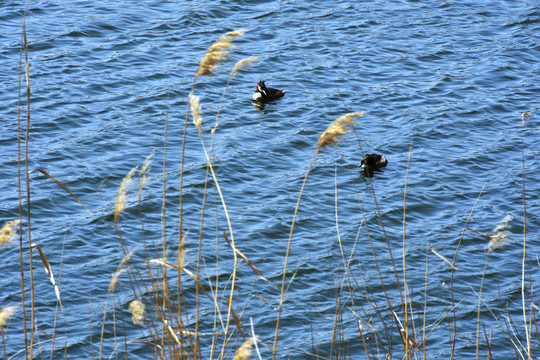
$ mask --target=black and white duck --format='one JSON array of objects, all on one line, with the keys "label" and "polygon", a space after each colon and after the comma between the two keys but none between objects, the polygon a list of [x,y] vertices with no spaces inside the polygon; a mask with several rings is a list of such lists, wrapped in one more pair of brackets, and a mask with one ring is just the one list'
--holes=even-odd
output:
[{"label": "black and white duck", "polygon": [[256,86],[256,91],[253,95],[253,99],[259,101],[269,101],[277,99],[283,97],[286,93],[282,90],[280,90],[272,88],[267,88],[265,84],[265,81],[259,81]]}]

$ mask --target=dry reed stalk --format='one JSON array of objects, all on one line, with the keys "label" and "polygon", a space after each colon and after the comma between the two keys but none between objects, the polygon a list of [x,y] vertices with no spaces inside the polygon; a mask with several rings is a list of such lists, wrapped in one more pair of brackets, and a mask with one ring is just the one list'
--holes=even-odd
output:
[{"label": "dry reed stalk", "polygon": [[125,254],[118,266],[117,268],[119,269],[128,264],[131,259],[133,254],[136,250],[137,249],[134,249],[129,252],[130,253]]},{"label": "dry reed stalk", "polygon": [[[526,198],[525,175],[525,167],[524,144],[524,131],[520,132],[521,138],[521,153],[522,175],[522,191],[523,213],[523,245],[521,289],[523,318],[525,330],[525,334],[527,345],[527,351],[528,359],[532,359],[531,354],[531,336],[529,336],[529,326],[532,327],[532,317],[531,320],[531,324],[529,325],[527,319],[527,313],[525,291],[525,279],[526,281],[525,272],[526,265],[527,245],[527,215]],[[523,112],[521,126],[525,126],[525,116],[532,116],[531,112]]]},{"label": "dry reed stalk", "polygon": [[10,244],[13,240],[13,238],[17,236],[17,229],[16,227],[20,224],[20,220],[15,220],[13,221],[9,221],[4,224],[0,230],[0,250],[3,245],[5,245]]},{"label": "dry reed stalk", "polygon": [[116,199],[114,215],[114,219],[118,224],[120,214],[125,210],[126,206],[126,194],[128,189],[131,184],[133,175],[137,168],[138,167],[134,167],[123,179],[121,185],[119,189],[118,194]]},{"label": "dry reed stalk", "polygon": [[77,201],[87,209],[86,205],[81,201],[77,195],[70,190],[68,186],[67,186],[63,183],[49,174],[48,172],[43,169],[39,168],[32,170],[29,172],[38,171],[55,182],[58,185],[66,191]]},{"label": "dry reed stalk", "polygon": [[[407,191],[408,179],[410,167],[410,162],[412,153],[413,143],[413,137],[411,137],[411,140],[407,165],[404,190],[403,203],[403,229],[402,252],[403,256],[402,257],[403,276],[404,290],[404,312],[403,310],[404,318],[404,324],[405,322],[404,332],[407,339],[409,338],[409,332],[408,327],[409,323],[408,314],[408,286],[406,272],[406,210],[406,205]],[[408,347],[410,342],[406,340],[404,345],[405,347],[405,354],[409,354]]]},{"label": "dry reed stalk", "polygon": [[139,300],[134,300],[130,303],[129,308],[130,313],[131,311],[133,323],[136,325],[140,325],[143,322],[145,313],[145,307],[143,303]]},{"label": "dry reed stalk", "polygon": [[[316,155],[322,152],[324,147],[337,145],[340,137],[351,130],[349,127],[354,127],[354,118],[364,116],[366,112],[359,112],[355,113],[349,113],[337,119],[320,135],[314,152],[309,163],[301,188],[295,208],[291,225],[285,258],[282,279],[280,300],[280,304],[278,308],[278,314],[274,339],[272,359],[275,359],[281,315],[286,292],[285,282],[287,274],[287,268],[292,242],[292,238],[299,208],[304,189],[310,172],[313,161]],[[291,280],[288,286],[290,286],[292,279]]]},{"label": "dry reed stalk", "polygon": [[63,312],[63,306],[61,300],[59,288],[57,284],[56,283],[50,264],[40,246],[36,244],[32,244],[31,247],[33,248],[37,248],[45,270],[54,288],[56,296],[62,310]]},{"label": "dry reed stalk", "polygon": [[233,69],[230,74],[229,78],[223,92],[217,112],[215,124],[212,130],[212,136],[210,150],[211,155],[213,151],[214,135],[219,123],[219,118],[222,107],[223,101],[229,85],[231,81],[238,71],[249,68],[252,64],[261,57],[249,57],[239,60],[235,65]]},{"label": "dry reed stalk", "polygon": [[241,36],[247,31],[242,29],[237,31],[229,32],[222,36],[208,48],[205,54],[201,60],[195,74],[195,79],[199,76],[205,76],[214,75],[214,70],[217,66],[217,64],[229,56],[228,54],[228,50],[233,48],[232,42],[234,39],[234,37]]},{"label": "dry reed stalk", "polygon": [[483,192],[488,182],[488,178],[486,178],[485,182],[477,197],[473,206],[467,218],[459,239],[454,255],[451,265],[452,267],[451,273],[450,288],[451,301],[452,305],[451,311],[453,316],[453,329],[452,333],[451,346],[451,358],[454,358],[454,354],[456,342],[457,334],[457,318],[455,309],[457,308],[456,301],[454,295],[454,274],[457,269],[455,267],[459,250],[464,236],[465,230],[467,230],[467,226],[471,218]]},{"label": "dry reed stalk", "polygon": [[119,275],[128,270],[126,269],[128,268],[122,268],[114,273],[111,278],[111,280],[109,284],[108,291],[110,292],[114,291],[114,290],[119,279]]},{"label": "dry reed stalk", "polygon": [[[248,30],[240,29],[240,30],[229,32],[222,36],[208,48],[200,62],[193,78],[190,94],[193,94],[195,83],[198,76],[205,76],[214,75],[213,71],[217,66],[218,63],[228,57],[228,50],[232,48],[232,42],[235,37],[241,36]],[[189,105],[187,108],[183,132],[181,156],[180,177],[180,190],[179,205],[180,209],[179,220],[179,242],[182,242],[183,231],[182,227],[183,223],[183,181],[186,138],[190,107]],[[200,136],[201,134],[199,129],[202,122],[202,117],[199,121],[195,120]],[[180,289],[180,277],[178,277],[178,285]],[[180,293],[178,300],[180,303]]]},{"label": "dry reed stalk", "polygon": [[[211,161],[210,156],[207,150],[200,132],[199,136],[206,160],[208,165],[207,167],[211,174],[222,205],[230,235],[230,241],[234,249],[235,243],[234,234],[230,217],[223,193],[220,186]],[[231,285],[230,296],[232,299],[236,288],[236,277],[238,265],[238,255],[236,251],[233,251],[234,263],[232,272],[231,277]],[[231,319],[232,315],[232,308],[229,304],[228,309],[227,319],[225,329],[225,337],[227,337],[229,329]],[[223,346],[222,353],[226,352],[225,351],[226,341],[224,341]]]},{"label": "dry reed stalk", "polygon": [[429,248],[427,249],[436,255],[448,264],[454,271],[458,271],[457,267],[456,267],[447,259],[432,248]]},{"label": "dry reed stalk", "polygon": [[355,122],[354,121],[354,117],[361,117],[365,115],[365,112],[358,112],[356,113],[350,113],[343,116],[337,119],[327,128],[325,132],[320,135],[317,143],[316,148],[315,154],[321,153],[323,148],[327,146],[334,146],[338,144],[340,137],[350,131],[350,127],[354,127]]}]

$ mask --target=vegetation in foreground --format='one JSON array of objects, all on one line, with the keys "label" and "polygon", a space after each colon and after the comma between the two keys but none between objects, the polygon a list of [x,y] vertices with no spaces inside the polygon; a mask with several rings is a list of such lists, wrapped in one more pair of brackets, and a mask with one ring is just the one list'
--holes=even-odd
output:
[{"label": "vegetation in foreground", "polygon": [[[247,264],[257,279],[269,282],[257,266],[246,257],[236,243],[234,229],[213,163],[214,137],[219,127],[219,115],[229,83],[237,73],[254,64],[259,58],[251,57],[237,62],[231,71],[211,132],[204,131],[200,100],[195,94],[197,79],[201,76],[211,76],[232,49],[235,38],[243,35],[244,30],[226,33],[210,46],[201,61],[193,78],[183,131],[180,178],[180,189],[184,189],[185,146],[187,132],[196,131],[207,163],[198,242],[196,254],[186,254],[183,193],[179,198],[179,237],[175,255],[171,257],[166,238],[165,218],[163,218],[163,235],[159,246],[152,240],[144,239],[146,259],[142,262],[133,256],[134,250],[127,245],[122,229],[122,215],[127,206],[127,193],[136,182],[139,202],[149,174],[153,152],[139,168],[135,168],[126,175],[118,191],[114,213],[114,224],[124,255],[110,281],[106,308],[99,322],[91,317],[88,330],[91,340],[89,345],[92,358],[129,358],[133,344],[142,344],[155,359],[232,358],[236,359],[281,357],[330,358],[379,358],[431,359],[431,351],[440,352],[429,347],[429,335],[447,325],[451,357],[460,341],[456,312],[460,304],[454,297],[454,276],[461,240],[466,231],[478,231],[468,228],[468,221],[473,214],[476,203],[471,210],[453,257],[448,259],[435,249],[426,249],[426,271],[424,289],[413,291],[407,278],[407,260],[404,256],[398,265],[392,253],[398,250],[406,254],[406,185],[404,189],[403,214],[403,249],[392,249],[379,212],[378,221],[386,242],[386,252],[382,254],[376,252],[359,195],[358,204],[363,217],[363,236],[367,239],[383,297],[376,296],[371,288],[363,285],[361,270],[352,265],[356,248],[344,249],[338,229],[337,235],[344,271],[336,273],[340,285],[336,295],[333,329],[330,349],[320,355],[314,338],[311,352],[286,349],[280,333],[287,295],[290,288],[295,286],[295,275],[288,268],[297,217],[313,160],[328,147],[338,145],[340,137],[351,131],[356,135],[355,118],[363,116],[363,112],[348,113],[332,122],[320,136],[314,147],[292,217],[287,247],[284,255],[273,339],[257,337],[257,324],[243,309],[251,294],[245,298],[237,293],[238,269],[241,263]],[[15,312],[22,311],[25,343],[18,345],[27,359],[48,356],[35,321],[35,298],[39,296],[36,290],[32,269],[33,252],[37,251],[46,270],[57,298],[58,308],[62,309],[61,290],[53,276],[57,270],[51,267],[42,248],[32,242],[28,154],[19,154],[19,175],[25,167],[25,176],[20,176],[20,216],[18,220],[6,222],[0,231],[0,251],[15,239],[19,239],[22,299],[19,305],[0,304],[0,329],[4,359],[13,358],[14,343],[8,347],[9,320]],[[476,324],[476,357],[492,358],[492,330],[485,327],[485,312],[501,326],[515,352],[516,359],[532,359],[539,342],[534,303],[528,289],[532,288],[527,262],[531,254],[526,234],[526,202],[523,194],[524,226],[521,286],[522,317],[517,318],[508,313],[493,311],[482,299],[485,276],[479,289],[474,290],[478,301]],[[429,270],[428,259],[445,262],[451,274],[451,298],[445,313],[439,314],[437,323],[426,323],[426,314],[432,311],[427,300]],[[206,227],[208,195],[212,191],[220,201],[215,221],[223,221],[226,230],[216,232],[215,239],[202,238]],[[506,243],[508,219],[504,219],[489,235],[479,233],[489,239],[485,262],[487,265],[490,252]],[[132,299],[129,303],[130,319],[125,316],[118,285],[120,279],[131,288]],[[55,330],[47,340],[50,357],[69,356],[68,347],[55,351],[56,334]],[[394,280],[390,283],[378,267],[382,257],[391,259]],[[131,339],[125,329],[129,320],[141,329],[141,335]],[[204,244],[210,241],[228,246],[217,249],[215,254],[206,254]],[[363,355],[352,352],[350,338],[362,340]],[[26,85],[27,105],[31,102],[29,65],[26,57]],[[44,170],[38,169],[79,201],[67,186]],[[208,275],[205,259],[214,257],[216,274]],[[19,141],[28,150],[29,135],[19,131]],[[398,306],[388,293],[389,286],[398,290]],[[352,314],[356,320],[353,330],[343,319]],[[371,177],[367,176],[375,205],[377,200]],[[223,279],[222,263],[233,265],[224,272],[230,275]],[[99,339],[92,337],[95,327],[100,327]],[[30,123],[29,105],[26,111],[27,129]],[[144,215],[141,210],[141,228],[144,235]],[[165,135],[164,162],[168,159]],[[339,229],[336,204],[336,228]],[[23,53],[27,56],[26,39]],[[523,113],[523,122],[530,113]],[[165,192],[163,198],[163,214],[165,207]],[[418,318],[419,308],[424,317]],[[167,180],[163,171],[163,184]]]}]

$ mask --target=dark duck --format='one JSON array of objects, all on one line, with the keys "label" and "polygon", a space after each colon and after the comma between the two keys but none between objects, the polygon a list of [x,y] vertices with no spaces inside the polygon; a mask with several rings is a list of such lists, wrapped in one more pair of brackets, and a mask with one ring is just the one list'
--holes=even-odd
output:
[{"label": "dark duck", "polygon": [[259,81],[256,86],[256,91],[253,95],[253,99],[259,101],[264,101],[262,102],[274,100],[282,97],[285,95],[285,91],[272,88],[267,88],[264,81]]},{"label": "dark duck", "polygon": [[377,169],[388,166],[387,165],[388,161],[384,156],[385,155],[373,154],[366,154],[361,161],[361,162],[360,166],[365,168],[366,169]]}]

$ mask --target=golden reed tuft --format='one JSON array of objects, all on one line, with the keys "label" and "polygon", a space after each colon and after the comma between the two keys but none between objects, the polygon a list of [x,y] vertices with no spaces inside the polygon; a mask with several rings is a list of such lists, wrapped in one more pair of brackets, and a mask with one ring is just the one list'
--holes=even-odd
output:
[{"label": "golden reed tuft", "polygon": [[356,113],[350,113],[343,116],[337,119],[327,128],[325,132],[320,135],[317,143],[316,148],[315,154],[321,153],[323,148],[327,146],[335,146],[339,141],[339,137],[350,131],[349,126],[354,126],[354,118],[364,116],[365,112],[360,112]]},{"label": "golden reed tuft", "polygon": [[111,278],[111,280],[108,288],[109,292],[114,291],[114,290],[119,279],[120,274],[128,270],[126,268],[122,268],[114,273]]},{"label": "golden reed tuft", "polygon": [[219,62],[228,57],[228,51],[226,50],[233,48],[232,42],[234,37],[241,36],[247,31],[242,29],[236,31],[230,32],[222,36],[208,48],[205,54],[201,60],[195,74],[195,79],[199,76],[204,75],[203,76],[214,75],[213,71],[216,67]]},{"label": "golden reed tuft", "polygon": [[134,300],[129,304],[129,309],[132,315],[133,322],[135,325],[139,325],[143,322],[145,311],[145,307],[143,303],[139,300]]},{"label": "golden reed tuft", "polygon": [[126,175],[122,181],[121,185],[118,192],[115,205],[114,218],[115,222],[118,222],[120,214],[123,212],[126,207],[126,194],[129,187],[132,181],[132,177],[137,168],[135,167]]},{"label": "golden reed tuft", "polygon": [[14,311],[19,307],[17,306],[9,306],[11,307],[0,308],[0,328],[4,327],[4,326],[9,318],[13,315]]},{"label": "golden reed tuft", "polygon": [[508,235],[512,233],[510,231],[511,227],[510,223],[515,219],[512,215],[506,215],[501,221],[492,231],[493,235],[490,236],[490,240],[487,247],[487,253],[492,251],[503,246],[509,242]]},{"label": "golden reed tuft", "polygon": [[232,79],[239,70],[241,70],[249,68],[254,62],[261,58],[262,57],[248,57],[238,61],[231,72],[230,79]]},{"label": "golden reed tuft", "polygon": [[237,349],[235,356],[232,360],[245,360],[249,358],[252,354],[252,344],[253,344],[255,340],[254,338],[250,338],[243,343],[240,348]]},{"label": "golden reed tuft", "polygon": [[521,113],[521,126],[523,127],[525,125],[526,121],[526,117],[531,117],[534,115],[530,112],[528,111]]},{"label": "golden reed tuft", "polygon": [[138,193],[140,199],[142,191],[142,190],[147,181],[148,174],[150,170],[150,165],[153,157],[155,153],[155,148],[147,157],[144,162],[139,172],[139,176]]},{"label": "golden reed tuft", "polygon": [[0,230],[0,246],[7,244],[12,242],[14,237],[17,236],[17,231],[16,227],[19,225],[20,221],[19,220],[15,220],[13,221],[9,221],[4,224]]},{"label": "golden reed tuft", "polygon": [[201,111],[200,98],[197,96],[193,95],[192,91],[189,95],[189,99],[191,110],[193,117],[193,121],[198,131],[200,131],[200,127],[202,123],[202,117],[200,113]]}]

